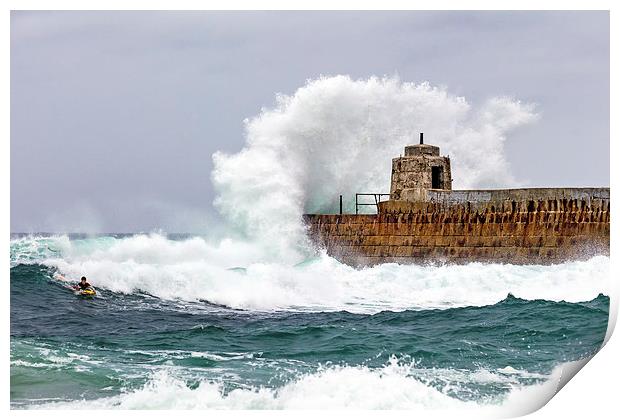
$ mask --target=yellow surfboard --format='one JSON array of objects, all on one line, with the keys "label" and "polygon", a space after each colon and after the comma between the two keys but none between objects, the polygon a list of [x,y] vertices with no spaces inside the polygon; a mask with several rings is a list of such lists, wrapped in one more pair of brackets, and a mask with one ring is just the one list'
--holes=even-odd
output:
[{"label": "yellow surfboard", "polygon": [[93,289],[84,289],[79,292],[80,295],[83,296],[92,297],[96,295],[96,291]]}]

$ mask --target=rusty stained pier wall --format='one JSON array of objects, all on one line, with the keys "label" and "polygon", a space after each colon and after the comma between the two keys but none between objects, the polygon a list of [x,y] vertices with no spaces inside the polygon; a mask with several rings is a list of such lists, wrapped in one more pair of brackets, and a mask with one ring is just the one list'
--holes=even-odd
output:
[{"label": "rusty stained pier wall", "polygon": [[609,188],[544,188],[540,189],[449,191],[429,190],[426,202],[390,201],[380,203],[378,215],[337,215],[317,214],[304,216],[310,236],[317,245],[342,262],[356,266],[363,266],[389,262],[406,263],[465,263],[474,261],[522,264],[549,264],[572,260],[581,260],[596,255],[609,255],[610,209]]}]

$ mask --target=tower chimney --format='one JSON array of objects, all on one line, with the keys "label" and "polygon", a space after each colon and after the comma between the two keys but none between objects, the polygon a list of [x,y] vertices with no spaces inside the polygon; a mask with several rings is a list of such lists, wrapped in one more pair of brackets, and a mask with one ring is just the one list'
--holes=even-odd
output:
[{"label": "tower chimney", "polygon": [[420,145],[423,145],[424,144],[423,137],[423,133],[420,133]]}]

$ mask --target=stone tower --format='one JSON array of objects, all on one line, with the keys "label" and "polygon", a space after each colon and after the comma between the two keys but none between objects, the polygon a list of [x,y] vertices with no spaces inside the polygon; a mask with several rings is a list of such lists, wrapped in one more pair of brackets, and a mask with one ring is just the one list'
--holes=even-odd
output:
[{"label": "stone tower", "polygon": [[405,147],[405,156],[392,159],[392,167],[390,200],[426,201],[426,191],[430,189],[452,190],[452,182],[449,157],[440,156],[439,146],[425,145],[423,141],[423,133],[420,133],[420,144]]}]

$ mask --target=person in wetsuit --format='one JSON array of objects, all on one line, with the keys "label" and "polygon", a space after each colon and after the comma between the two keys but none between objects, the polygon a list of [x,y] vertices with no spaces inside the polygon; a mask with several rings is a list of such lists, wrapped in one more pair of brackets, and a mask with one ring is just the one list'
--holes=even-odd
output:
[{"label": "person in wetsuit", "polygon": [[74,287],[75,290],[85,290],[93,287],[87,281],[86,277],[83,276],[78,284],[75,286]]}]

